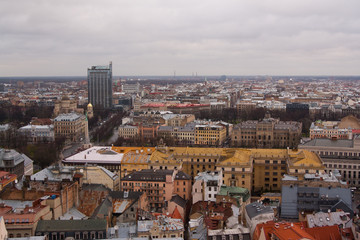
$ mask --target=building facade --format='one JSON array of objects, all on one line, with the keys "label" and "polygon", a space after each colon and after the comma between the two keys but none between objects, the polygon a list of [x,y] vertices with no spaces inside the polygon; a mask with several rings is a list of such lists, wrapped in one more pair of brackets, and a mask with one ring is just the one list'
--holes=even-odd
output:
[{"label": "building facade", "polygon": [[99,107],[104,108],[112,108],[113,104],[112,87],[112,62],[110,62],[109,66],[93,66],[88,69],[88,100],[95,108]]},{"label": "building facade", "polygon": [[244,147],[269,148],[296,148],[300,141],[302,128],[302,124],[299,122],[295,122],[291,121],[285,122],[280,121],[277,119],[270,118],[266,118],[261,121],[246,121],[234,126],[232,137],[231,141],[233,146]]},{"label": "building facade", "polygon": [[346,181],[352,186],[360,186],[360,175],[359,171],[360,167],[360,139],[358,136],[351,140],[345,139],[332,140],[330,139],[314,139],[301,145],[299,145],[299,149],[305,149],[319,155],[322,159],[324,163],[326,172],[331,172],[338,171],[341,175],[342,180]]},{"label": "building facade", "polygon": [[87,126],[86,118],[85,115],[81,115],[76,113],[70,113],[66,114],[61,114],[57,117],[54,120],[54,132],[55,138],[60,137],[64,137],[67,141],[72,142],[78,142],[85,138],[85,134]]}]

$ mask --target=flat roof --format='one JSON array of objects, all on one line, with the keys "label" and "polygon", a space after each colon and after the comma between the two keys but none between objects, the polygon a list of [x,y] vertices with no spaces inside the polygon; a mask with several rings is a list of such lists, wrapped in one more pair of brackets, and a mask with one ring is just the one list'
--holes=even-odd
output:
[{"label": "flat roof", "polygon": [[76,154],[69,157],[63,160],[64,163],[97,163],[120,164],[123,158],[124,154],[122,153],[118,153],[112,150],[111,147],[97,146],[93,147]]}]

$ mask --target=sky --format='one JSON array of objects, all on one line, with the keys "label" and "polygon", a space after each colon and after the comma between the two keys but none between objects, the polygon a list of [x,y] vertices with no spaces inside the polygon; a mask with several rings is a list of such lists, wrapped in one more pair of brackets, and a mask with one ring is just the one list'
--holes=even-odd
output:
[{"label": "sky", "polygon": [[0,0],[0,76],[86,76],[88,67],[95,65],[105,65],[113,61],[113,75],[119,76],[140,75],[184,75],[353,75],[360,75],[360,0],[354,0],[180,0],[44,0]]}]

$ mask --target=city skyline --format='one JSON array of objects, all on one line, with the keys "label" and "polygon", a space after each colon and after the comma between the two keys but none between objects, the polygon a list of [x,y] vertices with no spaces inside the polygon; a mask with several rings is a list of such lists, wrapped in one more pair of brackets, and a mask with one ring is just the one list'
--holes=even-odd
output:
[{"label": "city skyline", "polygon": [[32,2],[22,1],[21,9],[18,2],[4,1],[0,2],[0,33],[2,37],[0,67],[1,76],[85,76],[88,66],[105,64],[114,61],[114,76],[173,76],[175,71],[177,76],[229,75],[360,75],[360,44],[360,18],[356,10],[360,8],[359,1],[294,1],[290,2],[277,0],[269,2],[257,1],[230,1],[222,4],[214,1],[202,1],[194,3],[189,1],[176,2],[152,1],[140,4],[126,1],[110,1],[105,4],[94,1],[80,1],[75,4],[69,1],[55,2]]}]

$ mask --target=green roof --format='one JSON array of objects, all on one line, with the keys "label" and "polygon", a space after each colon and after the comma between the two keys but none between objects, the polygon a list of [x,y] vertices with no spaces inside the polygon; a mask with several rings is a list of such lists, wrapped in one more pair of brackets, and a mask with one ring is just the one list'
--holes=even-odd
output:
[{"label": "green roof", "polygon": [[64,231],[64,232],[68,231],[72,232],[73,231],[106,231],[107,229],[107,223],[105,219],[90,219],[86,220],[40,220],[37,225],[36,232],[53,232]]},{"label": "green roof", "polygon": [[243,188],[239,187],[222,185],[218,194],[219,195],[226,196],[230,195],[229,196],[236,198],[238,198],[242,197],[242,201],[245,202],[249,199],[250,195],[249,191],[247,188]]}]

